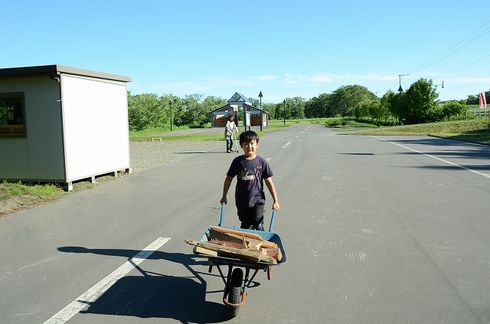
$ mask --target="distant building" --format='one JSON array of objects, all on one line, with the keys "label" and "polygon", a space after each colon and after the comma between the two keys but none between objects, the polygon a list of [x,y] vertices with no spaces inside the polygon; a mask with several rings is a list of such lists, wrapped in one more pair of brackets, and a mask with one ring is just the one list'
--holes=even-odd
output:
[{"label": "distant building", "polygon": [[127,95],[127,83],[132,80],[127,77],[57,65],[38,66],[0,69],[0,179],[33,182],[57,182],[66,184],[68,190],[72,190],[72,182],[88,178],[95,182],[95,176],[122,171],[130,172],[129,137]]},{"label": "distant building", "polygon": [[[237,126],[245,126],[244,123],[247,119],[247,114],[249,119],[246,126],[260,126],[260,116],[262,113],[262,118],[263,126],[268,126],[268,114],[259,108],[253,106],[249,99],[242,94],[236,92],[227,102],[225,106],[221,107],[210,113],[212,127],[225,127],[229,115],[236,115],[235,121],[236,119]],[[239,122],[241,120],[241,125]]]}]

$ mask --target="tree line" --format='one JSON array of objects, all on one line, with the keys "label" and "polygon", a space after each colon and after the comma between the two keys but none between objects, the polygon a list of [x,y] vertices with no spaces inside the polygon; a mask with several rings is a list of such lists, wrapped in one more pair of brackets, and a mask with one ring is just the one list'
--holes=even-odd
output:
[{"label": "tree line", "polygon": [[[410,86],[406,92],[401,91],[396,93],[390,90],[380,98],[363,86],[359,85],[350,85],[342,86],[331,93],[324,93],[307,100],[299,96],[285,99],[279,103],[263,103],[262,107],[269,115],[270,119],[282,120],[287,119],[349,117],[379,125],[390,125],[413,124],[439,121],[456,117],[464,113],[468,105],[478,104],[478,95],[470,95],[464,100],[441,103],[438,99],[437,87],[433,84],[432,80],[421,78]],[[128,106],[129,126],[131,131],[139,131],[150,128],[158,128],[186,126],[193,127],[202,127],[210,122],[210,113],[215,110],[226,105],[227,100],[221,97],[209,96],[205,97],[199,94],[187,95],[183,98],[168,94],[160,96],[153,94],[142,94],[132,95],[128,90]],[[255,98],[248,98],[255,107],[259,107],[259,100]],[[490,89],[486,94],[488,103],[490,101]]]}]

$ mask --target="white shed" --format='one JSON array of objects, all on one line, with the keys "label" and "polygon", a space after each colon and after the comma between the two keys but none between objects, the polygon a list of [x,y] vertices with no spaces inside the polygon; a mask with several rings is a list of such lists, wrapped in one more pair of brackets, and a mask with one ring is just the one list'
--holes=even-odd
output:
[{"label": "white shed", "polygon": [[91,178],[95,182],[95,176],[122,171],[130,172],[129,134],[127,96],[127,83],[132,80],[127,77],[57,65],[39,66],[0,69],[0,180],[17,180],[31,182],[58,182],[66,184],[68,190],[72,190],[72,181]]}]

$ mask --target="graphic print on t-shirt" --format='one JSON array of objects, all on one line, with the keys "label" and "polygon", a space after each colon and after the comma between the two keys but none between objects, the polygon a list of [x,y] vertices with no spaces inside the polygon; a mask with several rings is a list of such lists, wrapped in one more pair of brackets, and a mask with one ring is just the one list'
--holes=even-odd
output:
[{"label": "graphic print on t-shirt", "polygon": [[256,179],[257,177],[257,176],[254,171],[255,170],[242,170],[238,176],[241,181],[252,181]]}]

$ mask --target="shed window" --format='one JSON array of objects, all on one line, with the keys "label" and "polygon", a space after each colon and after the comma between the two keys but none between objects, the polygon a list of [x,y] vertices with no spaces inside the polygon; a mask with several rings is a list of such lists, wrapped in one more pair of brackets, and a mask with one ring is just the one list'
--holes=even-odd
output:
[{"label": "shed window", "polygon": [[0,137],[21,136],[25,135],[24,101],[24,97],[23,93],[17,93],[1,94],[0,92]]}]

